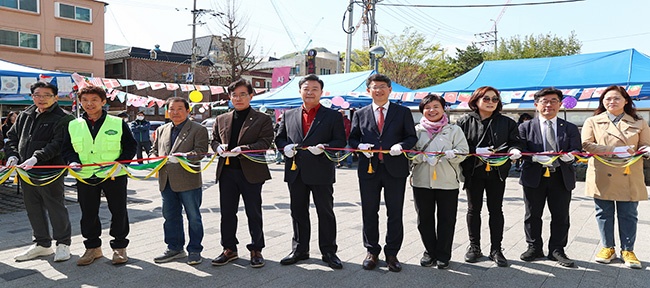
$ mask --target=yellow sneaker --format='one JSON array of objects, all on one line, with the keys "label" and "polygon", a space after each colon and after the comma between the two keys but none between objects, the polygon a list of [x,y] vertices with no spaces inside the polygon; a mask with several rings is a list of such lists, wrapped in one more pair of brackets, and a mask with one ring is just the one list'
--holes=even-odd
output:
[{"label": "yellow sneaker", "polygon": [[603,247],[597,255],[596,254],[595,260],[596,262],[608,264],[614,259],[616,258],[615,248],[611,247]]},{"label": "yellow sneaker", "polygon": [[633,251],[628,251],[624,250],[622,251],[621,252],[621,256],[624,261],[626,266],[630,268],[639,269],[643,268],[640,262]]}]

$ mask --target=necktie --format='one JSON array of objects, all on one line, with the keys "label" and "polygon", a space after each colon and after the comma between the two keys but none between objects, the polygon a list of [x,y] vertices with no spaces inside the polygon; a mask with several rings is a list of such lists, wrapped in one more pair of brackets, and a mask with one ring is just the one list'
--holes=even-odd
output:
[{"label": "necktie", "polygon": [[[550,120],[546,120],[547,127],[545,136],[546,140],[546,149],[547,151],[558,152],[555,133],[553,128],[552,121]],[[552,168],[555,169],[553,168],[559,167],[559,163],[557,159],[552,164]]]},{"label": "necktie", "polygon": [[[383,131],[384,121],[384,112],[383,114],[384,107],[378,107],[379,114],[378,116],[377,125],[379,130],[380,136]],[[378,157],[380,161],[383,161],[383,153],[379,152],[381,153],[378,153]],[[382,147],[379,147],[380,150],[382,150]]]}]

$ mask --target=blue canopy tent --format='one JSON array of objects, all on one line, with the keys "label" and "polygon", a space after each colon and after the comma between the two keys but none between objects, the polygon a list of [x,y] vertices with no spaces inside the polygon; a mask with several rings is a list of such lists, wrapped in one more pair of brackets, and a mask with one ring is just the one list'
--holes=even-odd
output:
[{"label": "blue canopy tent", "polygon": [[[0,105],[28,105],[32,103],[29,93],[30,93],[28,85],[37,81],[42,76],[46,76],[53,77],[51,82],[56,85],[57,83],[57,77],[66,77],[70,78],[70,74],[33,68],[6,61],[0,59]],[[59,90],[60,94],[66,94],[60,92],[68,92]]]},{"label": "blue canopy tent", "polygon": [[[635,100],[650,98],[650,58],[634,49],[566,56],[529,59],[486,61],[468,72],[450,81],[429,87],[416,90],[415,92],[457,93],[469,93],[482,86],[493,86],[508,95],[503,103],[511,103],[515,105],[505,105],[514,108],[532,108],[532,98],[525,92],[532,92],[551,86],[565,90],[571,90],[571,95],[579,99],[579,104],[587,104],[582,102],[597,102],[599,94],[597,90],[612,85],[621,85],[635,91],[633,95]],[[650,106],[650,100],[635,102],[638,107]],[[578,105],[586,108],[591,107],[593,103],[587,105]]]},{"label": "blue canopy tent", "polygon": [[[321,99],[331,99],[337,96],[341,96],[349,103],[351,108],[356,108],[371,104],[372,98],[366,95],[362,95],[366,90],[366,79],[371,75],[377,73],[373,69],[368,71],[340,74],[324,75],[318,76],[324,83],[323,94]],[[292,79],[274,91],[255,96],[251,101],[251,106],[257,108],[264,106],[272,109],[297,107],[302,105],[302,99],[299,93],[298,83],[305,76],[299,76]],[[410,92],[410,89],[393,82],[391,85],[394,92]]]}]

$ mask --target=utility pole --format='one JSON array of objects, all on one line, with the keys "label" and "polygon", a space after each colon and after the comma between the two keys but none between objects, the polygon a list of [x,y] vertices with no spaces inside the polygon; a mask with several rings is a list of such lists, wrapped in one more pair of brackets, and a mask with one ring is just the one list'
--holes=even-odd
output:
[{"label": "utility pole", "polygon": [[494,52],[496,55],[497,51],[497,40],[498,42],[497,33],[497,20],[491,19],[489,20],[494,22],[493,29],[492,31],[485,32],[474,34],[474,36],[479,37],[484,40],[480,41],[476,41],[472,43],[474,44],[478,44],[481,48],[487,45],[493,45]]},{"label": "utility pole", "polygon": [[354,1],[356,0],[350,0],[350,2],[347,9],[348,16],[348,30],[343,32],[346,32],[347,36],[347,41],[345,59],[345,68],[344,73],[350,73],[350,67],[352,48],[352,39],[354,31],[353,20],[353,11]]},{"label": "utility pole", "polygon": [[192,31],[191,64],[190,66],[191,82],[193,84],[195,83],[196,53],[196,29],[198,14],[196,6],[196,0],[194,0],[193,3],[193,8],[192,12],[193,16]]},{"label": "utility pole", "polygon": [[[376,7],[378,0],[364,0],[364,4],[368,5],[366,10],[368,13],[368,19],[370,27],[369,35],[369,48],[372,48],[376,43],[377,34],[375,17]],[[375,56],[370,53],[370,66],[373,67],[375,60]]]}]

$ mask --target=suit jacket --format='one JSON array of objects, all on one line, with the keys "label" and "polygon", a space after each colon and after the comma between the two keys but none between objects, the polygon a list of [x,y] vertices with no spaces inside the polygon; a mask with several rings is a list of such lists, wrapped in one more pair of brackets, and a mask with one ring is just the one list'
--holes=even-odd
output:
[{"label": "suit jacket", "polygon": [[[544,152],[544,143],[542,133],[542,129],[538,117],[519,125],[519,135],[523,145],[522,152]],[[557,125],[556,140],[559,150],[564,152],[581,151],[580,133],[577,126],[560,118],[557,118]],[[532,161],[532,156],[524,156],[523,159],[521,176],[519,181],[521,185],[534,188],[538,187],[541,180],[546,169],[540,164]],[[572,162],[568,163],[558,159],[560,166],[555,169],[559,169],[562,175],[565,188],[570,191],[575,188],[576,172]]]},{"label": "suit jacket", "polygon": [[[372,104],[359,109],[353,116],[351,132],[349,138],[349,145],[356,149],[360,143],[365,143],[374,144],[373,149],[379,149],[388,150],[395,144],[400,144],[404,150],[409,150],[413,148],[417,140],[414,121],[410,109],[401,105],[390,103],[384,123],[383,134],[379,131],[372,106]],[[396,156],[391,156],[385,153],[383,157],[386,170],[392,177],[407,177],[409,174],[409,166],[408,159],[402,155]],[[377,167],[380,162],[376,155],[370,158],[365,157],[359,157],[358,178],[371,178],[373,174],[368,174],[368,166],[371,161],[373,166]]]},{"label": "suit jacket", "polygon": [[[607,113],[603,112],[587,119],[582,128],[582,146],[588,153],[602,153],[613,152],[614,147],[633,145],[632,149],[637,150],[644,146],[650,146],[650,129],[644,119],[635,120],[632,116],[626,114],[615,126],[609,119]],[[630,165],[630,175],[624,175],[625,168],[617,167],[610,167],[591,157],[589,160],[586,177],[586,195],[594,197],[598,199],[616,201],[641,201],[648,200],[648,194],[644,180],[643,160]]]},{"label": "suit jacket", "polygon": [[[196,172],[200,170],[200,160],[203,158],[208,151],[208,133],[206,128],[195,122],[187,120],[174,143],[171,143],[171,134],[173,123],[168,123],[161,126],[156,129],[156,136],[150,153],[153,157],[170,155],[174,153],[183,153],[194,152],[199,156],[193,157],[188,157],[192,164],[198,165],[199,167],[193,168]],[[203,187],[201,173],[191,173],[187,171],[178,163],[172,163],[168,162],[165,166],[159,170],[159,189],[164,191],[167,180],[173,192],[182,192]]]},{"label": "suit jacket", "polygon": [[[316,114],[315,118],[307,134],[303,136],[302,115],[302,107],[292,109],[285,112],[279,126],[275,141],[276,147],[282,149],[289,144],[298,144],[297,148],[312,146],[323,144],[328,147],[339,148],[345,147],[346,141],[343,119],[340,113],[331,109],[321,106]],[[324,153],[318,155],[314,155],[307,150],[297,149],[297,154],[292,158],[287,158],[285,165],[285,172],[284,181],[290,183],[295,182],[299,173],[303,182],[308,185],[332,185],[335,181],[335,162],[328,159]],[[297,166],[297,170],[290,170],[294,160]]]},{"label": "suit jacket", "polygon": [[[274,136],[273,129],[273,123],[270,117],[263,113],[251,109],[248,114],[241,128],[238,138],[238,146],[242,146],[242,151],[251,150],[266,150],[270,148]],[[241,164],[241,168],[246,179],[250,184],[261,183],[271,178],[267,164],[254,162],[240,155],[237,157]],[[211,144],[213,151],[216,151],[218,146],[229,141],[231,133],[234,111],[217,116],[213,129],[213,138]],[[219,180],[226,158],[219,157],[216,175],[216,179]],[[265,152],[259,152],[259,154],[265,155]]]}]

